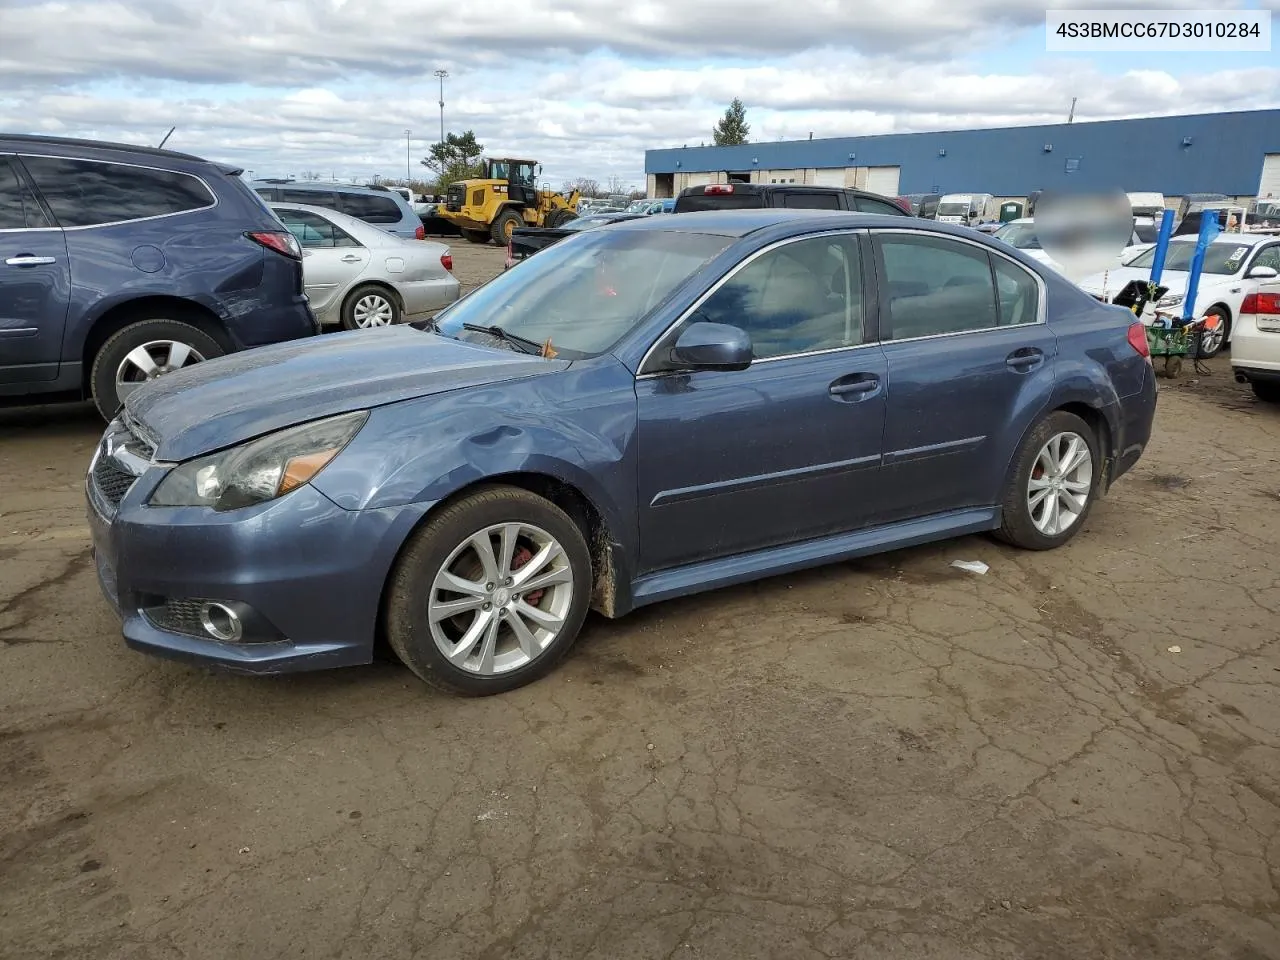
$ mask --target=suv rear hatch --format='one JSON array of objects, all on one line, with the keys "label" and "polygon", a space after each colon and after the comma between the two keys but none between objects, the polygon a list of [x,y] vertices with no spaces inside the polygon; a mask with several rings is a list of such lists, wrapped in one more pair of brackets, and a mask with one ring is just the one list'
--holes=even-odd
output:
[{"label": "suv rear hatch", "polygon": [[731,184],[714,184],[685,188],[676,200],[673,212],[677,213],[737,209],[758,209],[766,206],[764,194],[758,185],[738,183]]}]

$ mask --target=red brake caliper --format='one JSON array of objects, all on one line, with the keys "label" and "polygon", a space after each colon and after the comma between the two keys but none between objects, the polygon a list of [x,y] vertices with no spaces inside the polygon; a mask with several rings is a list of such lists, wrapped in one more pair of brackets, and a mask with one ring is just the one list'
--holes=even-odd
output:
[{"label": "red brake caliper", "polygon": [[[533,554],[527,547],[518,546],[513,554],[511,567],[514,572],[525,565],[533,558]],[[535,608],[544,596],[545,590],[539,589],[524,595],[524,601]]]}]

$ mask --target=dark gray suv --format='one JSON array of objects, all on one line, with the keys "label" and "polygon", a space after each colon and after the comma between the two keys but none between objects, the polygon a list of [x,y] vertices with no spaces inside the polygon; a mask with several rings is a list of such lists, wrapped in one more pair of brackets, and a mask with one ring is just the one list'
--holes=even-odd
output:
[{"label": "dark gray suv", "polygon": [[319,329],[304,293],[298,243],[240,177],[241,170],[177,152],[93,141],[0,134],[0,401],[91,397],[108,420],[135,387],[164,373],[234,351],[317,334]]}]

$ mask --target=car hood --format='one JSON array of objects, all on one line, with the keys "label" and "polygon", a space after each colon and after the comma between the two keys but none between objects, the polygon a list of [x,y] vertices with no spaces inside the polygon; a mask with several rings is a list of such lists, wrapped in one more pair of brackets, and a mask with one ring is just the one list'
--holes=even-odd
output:
[{"label": "car hood", "polygon": [[[1113,295],[1119,292],[1126,284],[1135,279],[1146,281],[1150,278],[1151,268],[1124,267],[1105,273],[1107,294]],[[1166,271],[1161,277],[1161,285],[1167,288],[1166,296],[1185,295],[1189,279],[1189,273],[1185,271]],[[1197,300],[1218,287],[1237,282],[1239,278],[1229,275],[1201,274],[1197,295]],[[1102,292],[1103,286],[1104,274],[1098,273],[1079,282],[1081,288],[1092,294]]]},{"label": "car hood", "polygon": [[180,461],[233,445],[291,425],[343,413],[449,391],[557,371],[569,363],[466,343],[403,326],[377,330],[331,334],[247,351],[212,360],[161,377],[137,389],[125,402],[125,417],[154,445],[157,460]]}]

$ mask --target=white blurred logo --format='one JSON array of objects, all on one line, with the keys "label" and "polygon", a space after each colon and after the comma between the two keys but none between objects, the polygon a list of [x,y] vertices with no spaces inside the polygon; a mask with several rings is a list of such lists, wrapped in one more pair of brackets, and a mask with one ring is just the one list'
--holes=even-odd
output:
[{"label": "white blurred logo", "polygon": [[1127,197],[1122,191],[1111,193],[1045,193],[1037,200],[1034,221],[1036,234],[1043,251],[1056,263],[1063,274],[1075,282],[1089,275],[1120,266],[1120,254],[1130,242],[1133,232],[1133,214]]}]

